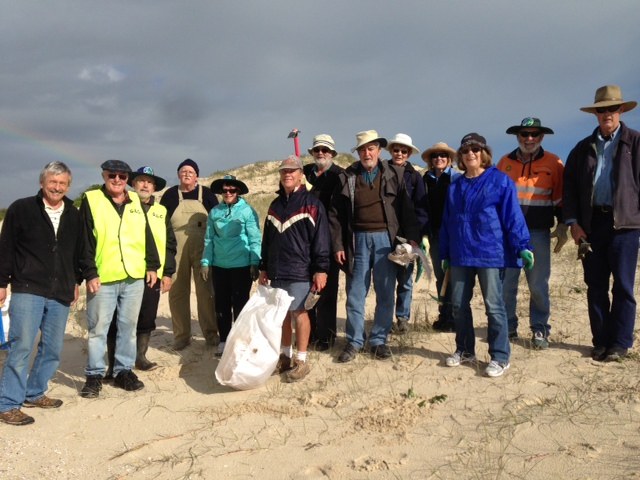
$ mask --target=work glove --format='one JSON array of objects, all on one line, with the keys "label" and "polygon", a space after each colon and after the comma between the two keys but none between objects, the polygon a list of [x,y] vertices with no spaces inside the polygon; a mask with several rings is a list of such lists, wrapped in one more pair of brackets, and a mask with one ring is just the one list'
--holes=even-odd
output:
[{"label": "work glove", "polygon": [[252,282],[256,281],[258,279],[259,275],[259,267],[256,265],[251,265],[250,268],[250,275]]},{"label": "work glove", "polygon": [[445,272],[450,269],[450,264],[449,260],[445,259],[444,258],[441,262],[441,264],[443,272]]},{"label": "work glove", "polygon": [[201,266],[200,273],[201,278],[206,282],[208,281],[209,277],[209,270],[210,270],[208,266]]},{"label": "work glove", "polygon": [[558,223],[555,229],[551,232],[550,237],[553,238],[557,238],[556,244],[554,248],[554,253],[559,253],[564,245],[568,242],[568,226],[563,223]]},{"label": "work glove", "polygon": [[524,268],[528,270],[529,270],[533,269],[534,265],[534,255],[532,251],[527,249],[523,249],[525,250],[520,251],[519,255],[522,259],[524,264]]}]

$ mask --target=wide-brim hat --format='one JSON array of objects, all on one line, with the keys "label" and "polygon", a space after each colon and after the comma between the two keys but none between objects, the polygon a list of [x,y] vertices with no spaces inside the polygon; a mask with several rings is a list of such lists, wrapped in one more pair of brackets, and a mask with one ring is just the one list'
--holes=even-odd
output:
[{"label": "wide-brim hat", "polygon": [[312,147],[308,148],[308,153],[312,155],[313,148],[320,146],[324,146],[328,148],[331,152],[333,157],[337,156],[337,152],[335,148],[335,143],[333,139],[330,135],[326,134],[319,134],[314,137]]},{"label": "wide-brim hat", "polygon": [[165,188],[167,183],[165,179],[154,174],[154,169],[148,166],[143,166],[136,170],[136,171],[129,174],[128,183],[129,186],[132,186],[133,180],[137,177],[143,175],[150,177],[154,180],[155,186],[155,190],[159,191]]},{"label": "wide-brim hat", "polygon": [[223,194],[222,189],[224,185],[228,185],[233,186],[238,189],[238,195],[242,195],[247,194],[249,190],[246,184],[238,179],[232,175],[226,175],[220,179],[214,180],[211,185],[210,188],[214,194]]},{"label": "wide-brim hat", "polygon": [[637,101],[624,101],[623,98],[621,88],[616,85],[607,85],[597,89],[593,104],[585,107],[580,108],[581,111],[589,113],[596,113],[596,108],[618,105],[622,105],[625,112],[631,110],[637,106]]},{"label": "wide-brim hat", "polygon": [[412,144],[412,138],[408,135],[402,133],[398,133],[392,138],[387,140],[387,150],[389,150],[389,147],[394,144],[398,144],[406,146],[411,148],[412,152],[416,154],[420,154],[420,150]]},{"label": "wide-brim hat", "polygon": [[365,131],[359,132],[356,135],[356,146],[351,149],[352,154],[362,146],[368,143],[374,142],[378,142],[382,148],[387,147],[387,140],[384,138],[379,136],[377,130],[369,130]]},{"label": "wide-brim hat", "polygon": [[430,160],[431,154],[438,152],[446,152],[452,160],[455,158],[457,153],[456,150],[449,146],[444,142],[438,142],[423,152],[421,156],[425,163],[429,164]]},{"label": "wide-brim hat", "polygon": [[539,130],[545,134],[554,134],[554,132],[551,128],[542,126],[540,119],[535,117],[527,117],[522,120],[520,125],[516,125],[509,127],[506,131],[507,134],[518,134],[522,129],[529,128],[534,128]]}]

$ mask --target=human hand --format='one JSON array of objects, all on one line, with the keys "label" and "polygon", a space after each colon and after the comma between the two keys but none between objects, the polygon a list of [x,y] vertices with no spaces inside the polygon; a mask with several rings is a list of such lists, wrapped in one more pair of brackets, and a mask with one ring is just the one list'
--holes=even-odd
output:
[{"label": "human hand", "polygon": [[524,268],[528,270],[529,270],[533,269],[535,261],[534,260],[534,255],[532,251],[527,249],[523,249],[525,250],[520,251],[519,255],[522,259],[524,264]]},{"label": "human hand", "polygon": [[345,251],[338,251],[334,254],[336,262],[340,265],[344,265],[344,264],[346,260],[346,256]]},{"label": "human hand", "polygon": [[269,284],[269,281],[268,276],[266,271],[261,271],[259,272],[258,283],[261,285],[265,285],[265,286]]},{"label": "human hand", "polygon": [[575,223],[570,226],[570,231],[573,239],[576,245],[580,245],[582,239],[586,239],[587,238],[587,234],[586,233],[579,224]]},{"label": "human hand", "polygon": [[171,276],[164,276],[161,281],[161,293],[165,293],[169,291],[171,288],[172,284],[172,280]]},{"label": "human hand", "polygon": [[156,284],[157,280],[157,272],[155,271],[147,271],[146,276],[146,281],[147,285],[151,288]]},{"label": "human hand", "polygon": [[316,272],[313,277],[313,290],[317,293],[321,292],[324,288],[326,286],[327,278],[327,273],[321,272]]},{"label": "human hand", "polygon": [[200,275],[203,280],[203,281],[208,282],[209,276],[209,267],[207,266],[201,266],[200,271]]},{"label": "human hand", "polygon": [[99,276],[95,278],[90,280],[86,280],[86,290],[90,293],[94,294],[98,292],[100,288],[101,284]]}]

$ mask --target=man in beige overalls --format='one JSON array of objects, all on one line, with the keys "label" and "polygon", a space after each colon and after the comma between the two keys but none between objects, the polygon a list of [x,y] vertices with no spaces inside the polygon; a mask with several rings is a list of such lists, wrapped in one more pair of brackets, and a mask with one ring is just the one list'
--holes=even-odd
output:
[{"label": "man in beige overalls", "polygon": [[198,321],[207,345],[215,345],[217,341],[217,328],[215,316],[212,284],[203,281],[200,275],[200,261],[202,256],[208,212],[219,202],[209,188],[197,184],[199,172],[198,164],[190,159],[186,159],[178,167],[179,185],[170,188],[163,194],[160,203],[166,206],[177,241],[176,270],[175,278],[169,294],[169,301],[174,333],[174,350],[182,350],[191,343],[191,319],[190,298],[192,273],[196,291]]}]

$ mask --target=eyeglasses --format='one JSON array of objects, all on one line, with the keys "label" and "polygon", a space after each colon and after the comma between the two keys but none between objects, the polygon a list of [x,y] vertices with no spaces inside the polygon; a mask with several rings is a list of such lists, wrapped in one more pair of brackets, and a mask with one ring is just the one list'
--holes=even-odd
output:
[{"label": "eyeglasses", "polygon": [[233,187],[231,188],[224,188],[223,186],[222,191],[224,193],[228,193],[233,194],[237,193],[238,189]]},{"label": "eyeglasses", "polygon": [[601,114],[604,113],[614,113],[618,111],[620,109],[621,105],[612,105],[614,106],[604,107],[598,107],[595,109],[597,113]]},{"label": "eyeglasses", "polygon": [[468,152],[472,152],[476,154],[480,152],[482,149],[479,147],[472,147],[468,148],[464,148],[460,149],[460,153],[464,155],[470,153]]},{"label": "eyeglasses", "polygon": [[404,155],[407,155],[409,152],[409,150],[404,148],[393,148],[392,151],[394,153],[400,153]]},{"label": "eyeglasses", "polygon": [[182,170],[181,171],[177,173],[181,176],[195,176],[196,174],[195,172]]},{"label": "eyeglasses", "polygon": [[518,133],[520,137],[525,138],[531,137],[532,138],[538,138],[541,134],[543,132],[537,131],[521,131]]},{"label": "eyeglasses", "polygon": [[128,179],[128,174],[126,173],[108,173],[108,178],[113,180],[117,178],[124,181]]},{"label": "eyeglasses", "polygon": [[432,153],[430,156],[430,158],[434,160],[438,158],[443,158],[448,159],[449,157],[449,155],[447,153],[443,152],[435,152],[437,153]]},{"label": "eyeglasses", "polygon": [[313,153],[323,153],[325,154],[331,152],[331,150],[325,147],[315,147],[311,149]]}]

